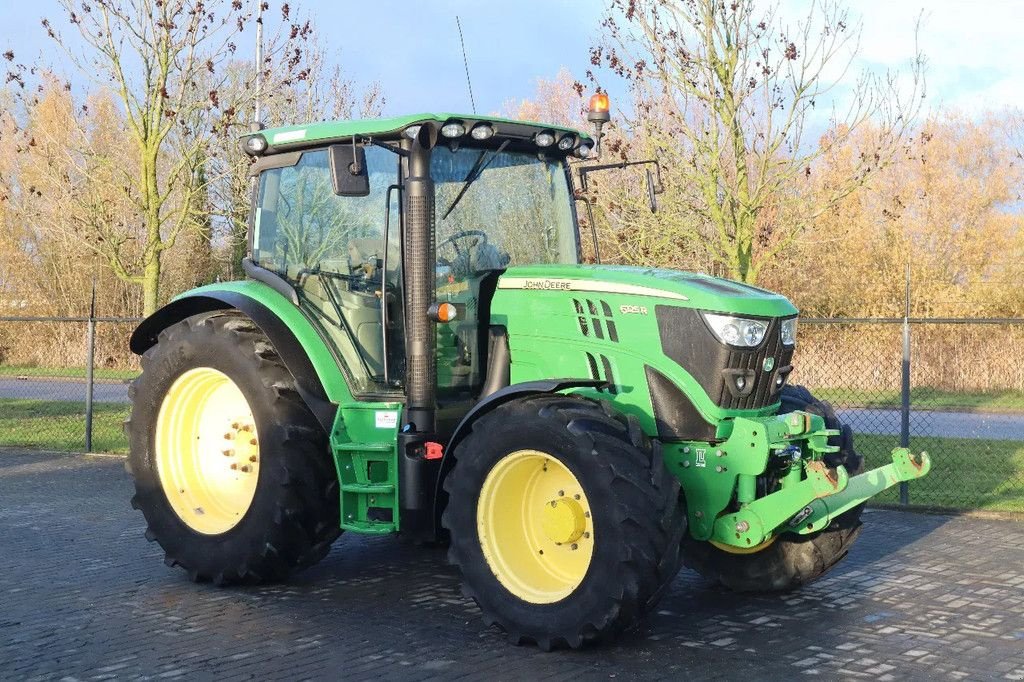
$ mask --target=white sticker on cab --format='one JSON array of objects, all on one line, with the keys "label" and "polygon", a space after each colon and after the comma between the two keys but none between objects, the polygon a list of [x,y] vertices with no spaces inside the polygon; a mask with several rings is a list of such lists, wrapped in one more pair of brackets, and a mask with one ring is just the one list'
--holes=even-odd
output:
[{"label": "white sticker on cab", "polygon": [[377,411],[375,414],[375,422],[376,428],[394,428],[397,426],[398,414],[396,411]]}]

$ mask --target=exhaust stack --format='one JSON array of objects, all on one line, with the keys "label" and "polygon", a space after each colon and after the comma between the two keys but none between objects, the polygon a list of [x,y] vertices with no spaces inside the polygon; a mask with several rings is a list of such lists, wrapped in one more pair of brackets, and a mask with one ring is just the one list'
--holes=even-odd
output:
[{"label": "exhaust stack", "polygon": [[429,309],[435,301],[435,232],[434,185],[430,175],[430,156],[437,139],[437,131],[433,125],[424,124],[420,128],[411,146],[408,159],[409,171],[404,193],[405,234],[404,246],[407,375],[406,373],[407,396],[406,423],[416,432],[434,433],[435,427],[436,393],[436,328],[429,316]]}]

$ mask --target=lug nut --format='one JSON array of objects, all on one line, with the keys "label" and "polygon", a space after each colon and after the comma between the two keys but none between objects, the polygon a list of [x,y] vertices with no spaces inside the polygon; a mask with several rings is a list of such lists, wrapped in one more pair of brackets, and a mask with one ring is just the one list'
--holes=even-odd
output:
[{"label": "lug nut", "polygon": [[240,423],[238,422],[233,422],[231,426],[232,429],[238,430],[240,427]]},{"label": "lug nut", "polygon": [[740,533],[746,533],[750,527],[748,521],[741,521],[736,524],[736,531]]},{"label": "lug nut", "polygon": [[230,457],[234,455],[234,450],[229,448],[222,451],[225,456]]},{"label": "lug nut", "polygon": [[231,463],[230,468],[232,470],[237,470],[238,468],[238,467],[237,463]]},{"label": "lug nut", "polygon": [[253,438],[251,439],[250,440],[250,445],[255,446],[258,444],[257,439]]},{"label": "lug nut", "polygon": [[227,440],[231,440],[233,439],[233,435],[229,432],[228,432],[224,434],[224,439]]},{"label": "lug nut", "polygon": [[257,457],[256,455],[252,455],[249,457],[249,461],[254,463],[257,462]]},{"label": "lug nut", "polygon": [[251,467],[248,465],[244,465],[239,469],[244,473],[248,473],[251,471]]}]

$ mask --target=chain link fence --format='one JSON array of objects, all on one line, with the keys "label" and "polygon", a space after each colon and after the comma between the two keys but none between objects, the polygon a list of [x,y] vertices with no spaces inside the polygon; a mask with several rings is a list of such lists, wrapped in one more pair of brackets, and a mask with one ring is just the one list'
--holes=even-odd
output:
[{"label": "chain link fence", "polygon": [[[891,449],[903,445],[932,454],[933,468],[928,477],[882,494],[875,502],[945,508],[1024,512],[1024,320],[1000,319],[886,319],[803,319],[801,324],[792,382],[806,385],[818,396],[831,402],[856,435],[855,443],[869,468],[888,463]],[[76,451],[125,452],[127,445],[121,426],[128,413],[128,384],[139,372],[138,359],[128,351],[127,340],[138,319],[0,317],[0,445]]]},{"label": "chain link fence", "polygon": [[0,447],[20,446],[57,450],[97,452],[124,452],[128,446],[121,427],[129,411],[128,386],[140,370],[138,360],[128,349],[128,339],[139,319],[115,317],[34,317],[2,316],[0,320]]}]

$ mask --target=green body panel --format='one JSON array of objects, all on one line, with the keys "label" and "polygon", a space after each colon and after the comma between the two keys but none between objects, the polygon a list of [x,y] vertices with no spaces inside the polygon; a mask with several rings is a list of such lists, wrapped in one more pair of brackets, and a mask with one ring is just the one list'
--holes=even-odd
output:
[{"label": "green body panel", "polygon": [[[604,393],[600,396],[614,401],[619,409],[638,418],[647,434],[657,435],[644,367],[649,365],[673,381],[690,397],[698,411],[712,424],[722,424],[720,437],[727,437],[727,417],[772,415],[776,408],[741,411],[718,408],[692,376],[663,352],[654,307],[660,304],[767,317],[796,315],[796,309],[785,297],[745,285],[703,275],[667,270],[620,266],[545,266],[510,267],[501,277],[491,306],[491,324],[505,326],[509,333],[512,383],[551,378],[592,378],[591,357],[602,380],[611,369],[615,394]],[[575,300],[587,307],[590,300],[598,307],[597,316],[605,326],[610,320],[616,329],[617,342],[606,333],[603,340],[581,334]],[[601,300],[609,305],[610,317],[602,307]],[[594,396],[596,391],[579,391]],[[588,309],[585,318],[593,317]]]},{"label": "green body panel", "polygon": [[394,136],[410,125],[432,122],[440,124],[450,120],[469,121],[481,121],[493,123],[510,123],[534,126],[541,129],[571,132],[583,139],[590,139],[589,135],[581,131],[561,126],[489,116],[483,116],[474,114],[440,113],[435,112],[414,114],[389,118],[333,121],[273,128],[262,132],[270,145],[277,147],[294,144],[307,144],[313,142],[349,138],[356,136],[366,137],[370,136],[383,137]]},{"label": "green body panel", "polygon": [[187,291],[174,299],[206,295],[220,291],[232,292],[246,296],[262,304],[275,314],[288,326],[308,356],[323,386],[328,399],[334,403],[353,402],[353,397],[333,355],[317,330],[304,314],[287,298],[265,284],[252,280],[213,284]]}]

